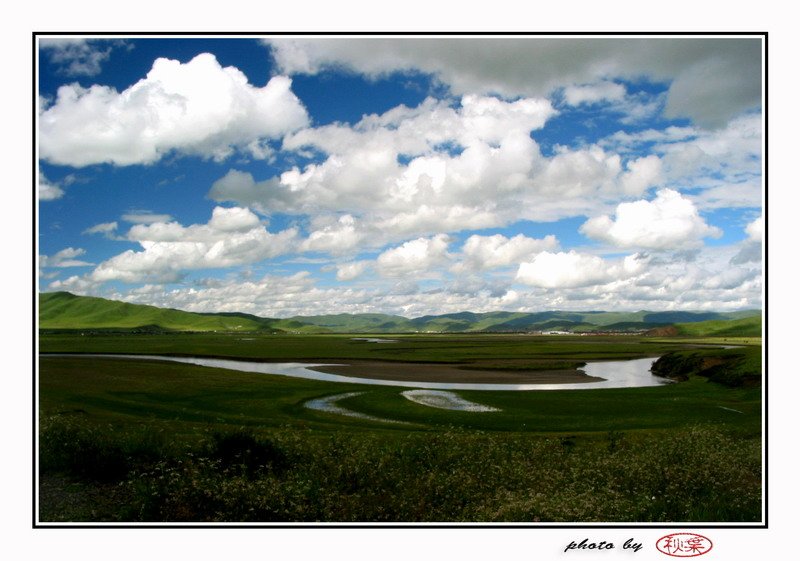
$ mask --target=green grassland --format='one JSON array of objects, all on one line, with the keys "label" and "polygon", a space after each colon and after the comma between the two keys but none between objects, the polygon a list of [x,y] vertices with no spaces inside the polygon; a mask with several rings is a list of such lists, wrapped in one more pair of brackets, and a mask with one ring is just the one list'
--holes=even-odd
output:
[{"label": "green grassland", "polygon": [[[296,335],[256,333],[136,333],[118,334],[42,333],[39,342],[40,471],[39,512],[41,521],[152,521],[429,522],[474,521],[497,522],[759,522],[761,518],[761,388],[752,375],[760,372],[760,345],[739,349],[695,349],[667,338],[493,335],[391,336],[397,343],[373,344],[342,335]],[[46,356],[50,353],[99,353],[197,355],[269,361],[337,359],[453,363],[470,368],[573,368],[586,361],[660,356],[671,352],[689,359],[665,363],[680,370],[680,382],[653,388],[515,392],[459,391],[465,399],[501,409],[487,414],[435,409],[414,403],[399,395],[403,388],[333,383],[230,371],[169,362],[74,356]],[[361,392],[339,403],[351,411],[406,424],[350,417],[308,409],[303,404],[312,399],[349,392]],[[744,385],[709,376],[705,367],[731,366],[727,371],[750,376]]]},{"label": "green grassland", "polygon": [[314,335],[207,333],[143,333],[115,334],[45,333],[40,336],[39,351],[45,353],[99,353],[184,355],[262,360],[287,360],[348,359],[471,364],[490,361],[507,363],[561,360],[565,361],[612,360],[657,356],[675,348],[669,339],[654,340],[646,337],[620,336],[542,336],[487,334],[390,336],[396,343],[376,344],[358,340],[358,335]]}]

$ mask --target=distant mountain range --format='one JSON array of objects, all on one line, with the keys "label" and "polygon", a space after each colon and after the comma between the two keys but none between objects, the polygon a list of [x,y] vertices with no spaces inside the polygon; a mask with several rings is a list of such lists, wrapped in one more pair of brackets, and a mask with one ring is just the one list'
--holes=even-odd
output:
[{"label": "distant mountain range", "polygon": [[578,312],[554,311],[529,313],[504,311],[481,313],[466,312],[410,318],[385,314],[341,314],[293,317],[284,319],[266,318],[244,313],[197,313],[77,295],[65,292],[39,294],[39,330],[78,330],[144,332],[185,331],[222,331],[312,333],[400,333],[463,332],[643,332],[656,329],[666,334],[746,336],[761,336],[761,311],[713,312],[672,311],[668,312],[608,312],[600,311]]}]

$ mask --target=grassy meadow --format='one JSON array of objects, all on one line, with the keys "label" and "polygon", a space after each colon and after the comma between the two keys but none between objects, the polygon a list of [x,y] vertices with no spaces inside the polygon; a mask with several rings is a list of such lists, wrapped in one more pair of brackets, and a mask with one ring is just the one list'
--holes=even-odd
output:
[{"label": "grassy meadow", "polygon": [[[466,522],[761,522],[761,403],[760,346],[731,349],[695,348],[668,338],[480,335],[391,336],[397,343],[374,344],[343,335],[286,335],[223,333],[119,334],[42,333],[39,343],[39,518],[41,522]],[[188,355],[270,361],[357,360],[455,364],[472,369],[573,369],[586,361],[655,357],[671,353],[663,375],[682,381],[660,387],[561,391],[458,391],[459,396],[501,411],[480,413],[435,409],[406,400],[398,387],[335,383],[232,371],[167,362],[79,356],[84,353]],[[381,421],[312,410],[303,405],[310,400],[345,393],[355,393],[338,404]]]}]

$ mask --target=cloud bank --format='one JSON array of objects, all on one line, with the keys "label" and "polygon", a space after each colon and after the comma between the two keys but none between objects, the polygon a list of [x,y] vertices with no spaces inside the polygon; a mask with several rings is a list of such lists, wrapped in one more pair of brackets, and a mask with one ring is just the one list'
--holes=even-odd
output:
[{"label": "cloud bank", "polygon": [[558,88],[584,84],[605,83],[605,91],[575,93],[575,101],[619,96],[608,84],[608,79],[619,78],[634,80],[643,78],[669,84],[665,111],[669,117],[687,117],[704,126],[721,127],[732,117],[746,110],[760,107],[761,85],[761,43],[760,39],[690,38],[675,40],[663,38],[487,38],[474,39],[421,37],[410,40],[399,38],[364,38],[345,41],[321,38],[292,39],[280,38],[266,40],[280,69],[287,74],[312,74],[341,66],[376,78],[394,72],[420,71],[434,75],[457,95],[468,93],[497,93],[511,98],[518,96],[545,96]]}]

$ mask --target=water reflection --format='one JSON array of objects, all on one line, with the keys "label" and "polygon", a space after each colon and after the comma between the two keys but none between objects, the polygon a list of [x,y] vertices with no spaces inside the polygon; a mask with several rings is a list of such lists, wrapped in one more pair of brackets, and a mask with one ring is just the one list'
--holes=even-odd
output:
[{"label": "water reflection", "polygon": [[552,384],[511,384],[457,383],[383,380],[339,375],[321,372],[311,369],[335,364],[311,363],[289,363],[257,362],[238,360],[197,357],[178,357],[155,355],[53,355],[48,356],[93,357],[169,361],[246,372],[277,375],[322,381],[385,386],[394,386],[438,390],[532,391],[541,390],[574,390],[645,387],[665,385],[672,381],[652,375],[649,370],[656,358],[649,358],[619,361],[591,362],[581,369],[588,375],[605,379],[599,382]]},{"label": "water reflection", "polygon": [[367,420],[398,424],[410,424],[405,422],[377,417],[353,411],[338,405],[338,401],[357,396],[365,392],[351,392],[347,393],[334,395],[307,401],[304,405],[308,408],[314,410]]},{"label": "water reflection", "polygon": [[501,411],[499,409],[469,401],[451,392],[445,391],[419,389],[400,392],[405,398],[416,403],[427,406],[442,409],[471,412],[488,412]]},{"label": "water reflection", "polygon": [[396,343],[399,341],[395,339],[373,338],[351,338],[352,341],[356,341],[372,343]]}]

